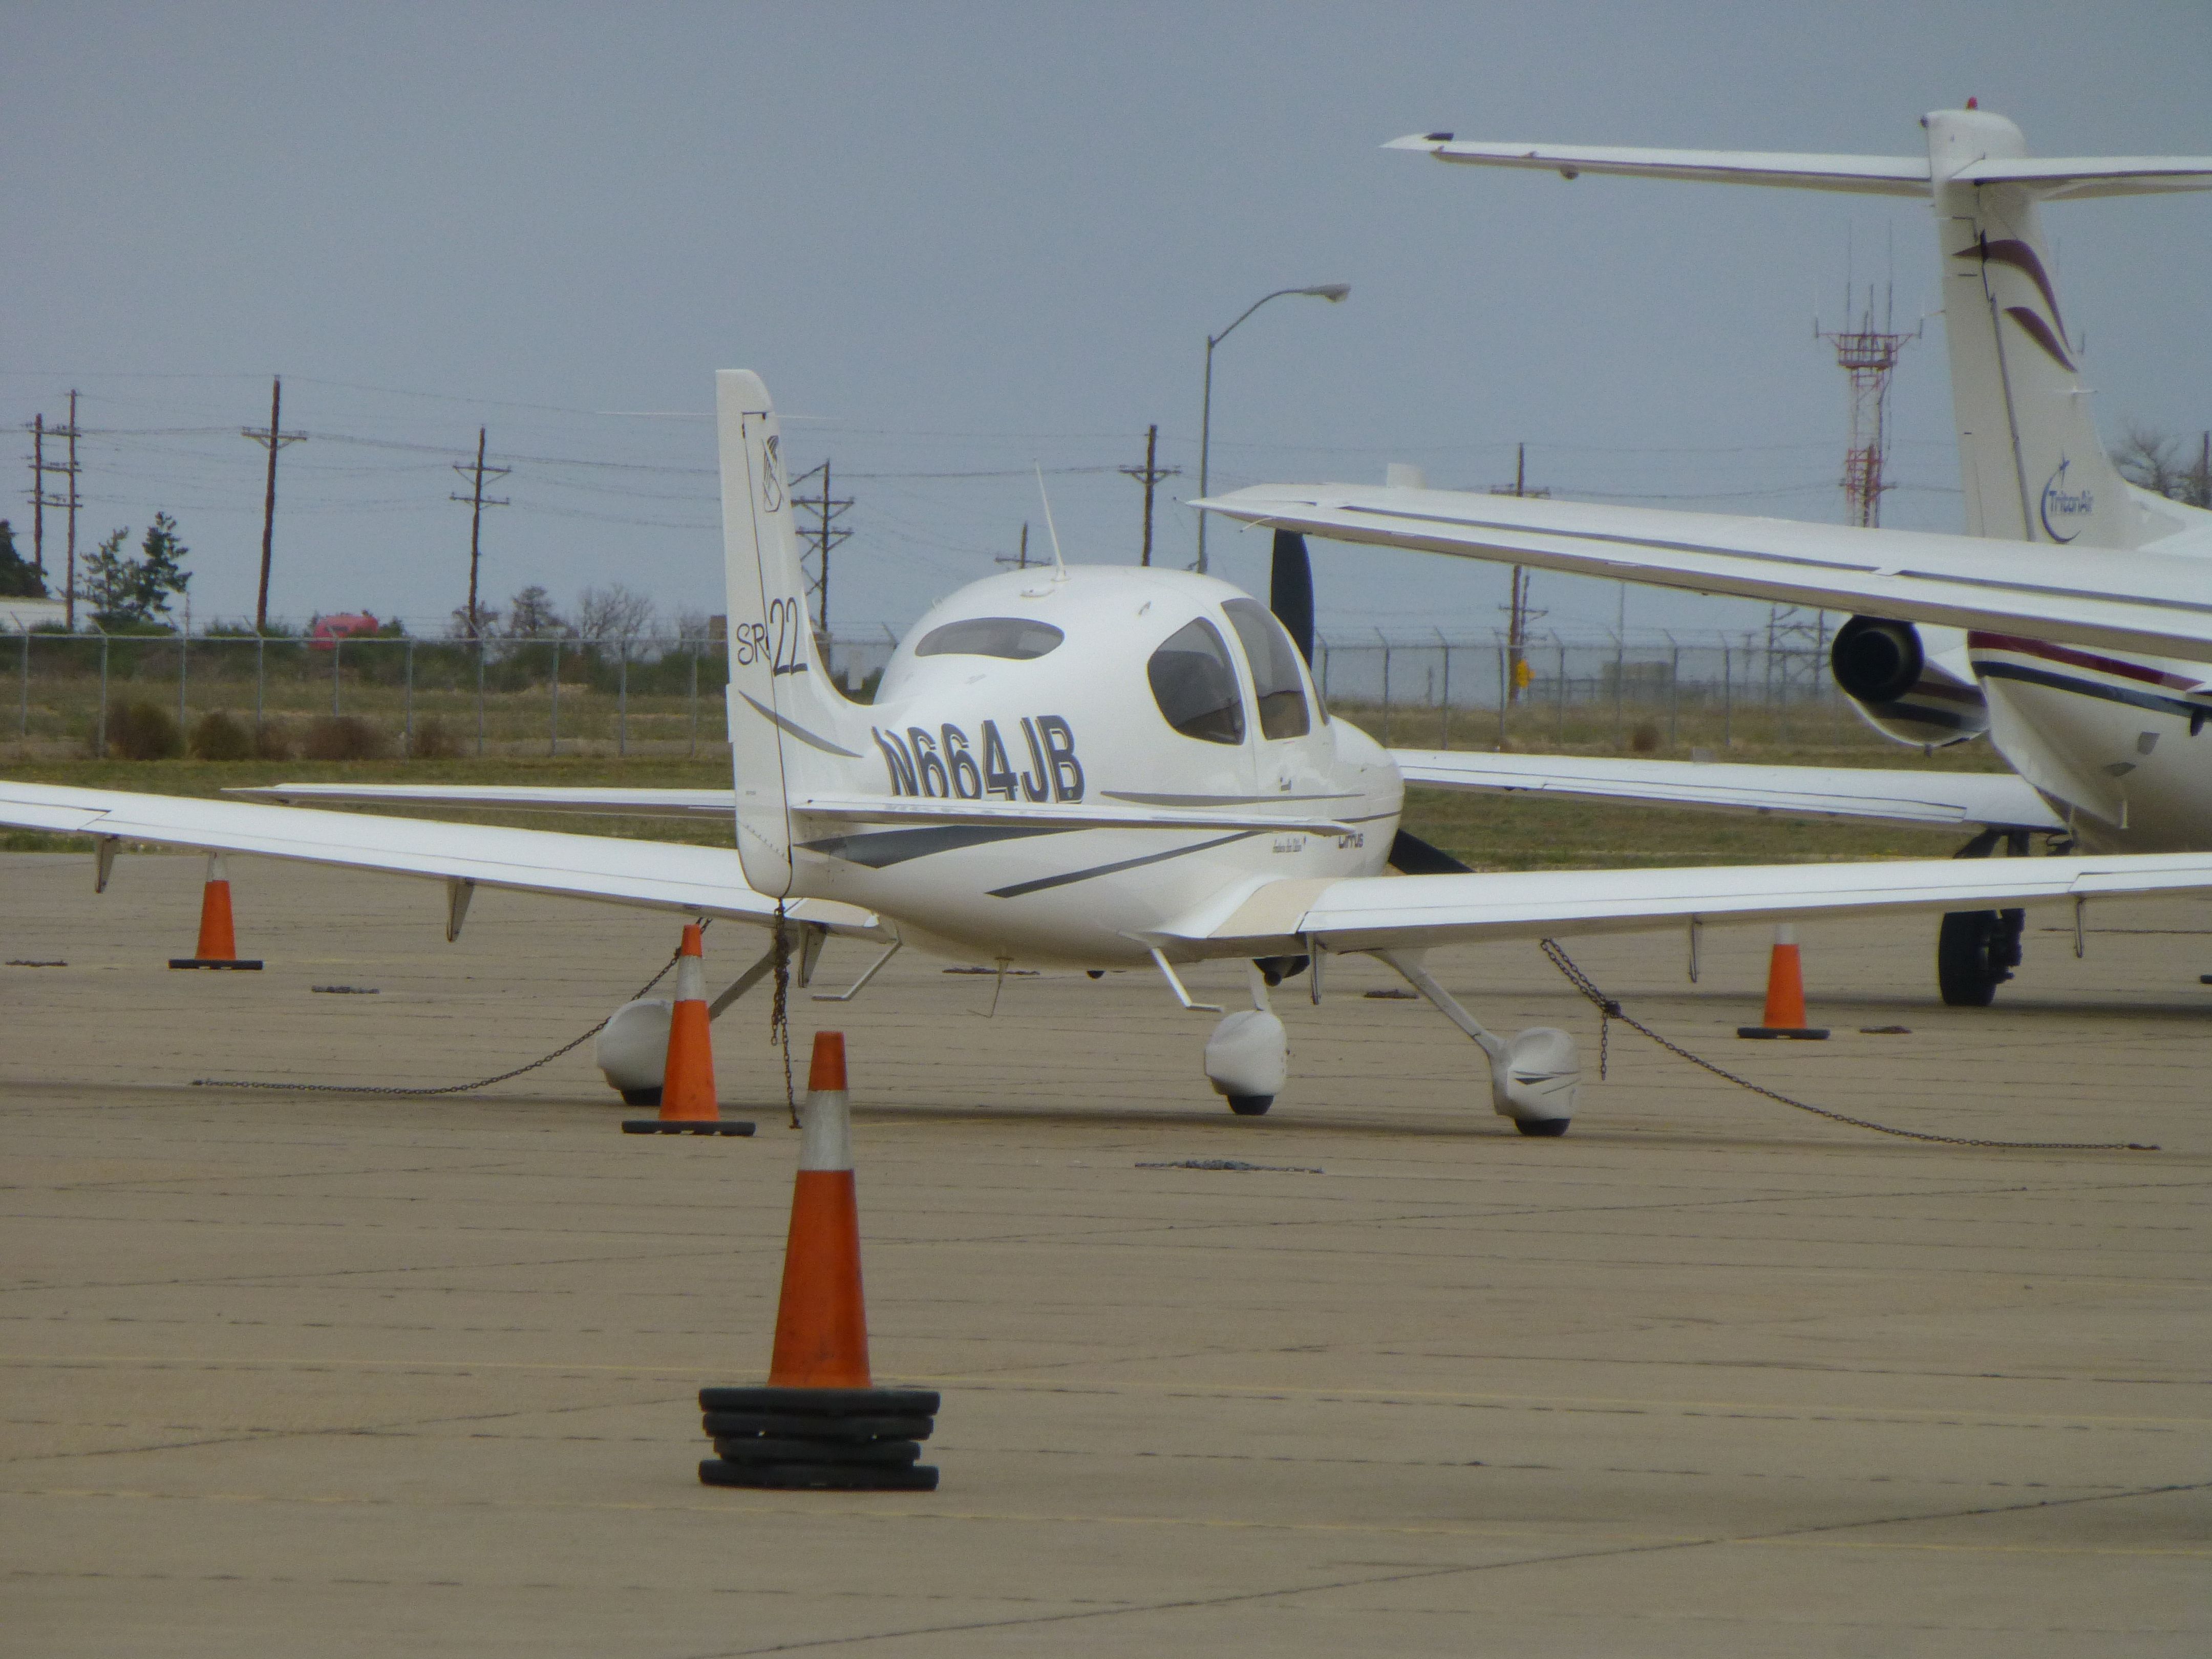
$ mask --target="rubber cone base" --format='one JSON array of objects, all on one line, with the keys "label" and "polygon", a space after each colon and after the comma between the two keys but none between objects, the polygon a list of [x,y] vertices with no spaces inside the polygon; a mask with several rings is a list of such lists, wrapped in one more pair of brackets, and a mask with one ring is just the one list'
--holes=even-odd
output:
[{"label": "rubber cone base", "polygon": [[882,1491],[930,1492],[938,1489],[939,1471],[934,1466],[875,1466],[848,1464],[735,1464],[720,1458],[701,1462],[697,1475],[702,1484],[729,1487],[784,1490]]},{"label": "rubber cone base", "polygon": [[167,965],[170,969],[212,969],[261,970],[264,964],[260,960],[201,958],[173,958],[168,960]]},{"label": "rubber cone base", "polygon": [[1831,1030],[1822,1028],[1790,1028],[1757,1026],[1748,1026],[1737,1029],[1737,1037],[1743,1039],[1804,1040],[1824,1040],[1829,1037]]},{"label": "rubber cone base", "polygon": [[623,1134],[682,1134],[717,1137],[750,1137],[756,1133],[756,1124],[747,1120],[624,1120],[620,1127]]}]

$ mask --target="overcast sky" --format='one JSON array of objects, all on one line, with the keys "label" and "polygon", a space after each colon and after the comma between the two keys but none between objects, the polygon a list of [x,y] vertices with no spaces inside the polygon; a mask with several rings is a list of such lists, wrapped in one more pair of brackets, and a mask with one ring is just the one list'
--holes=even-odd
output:
[{"label": "overcast sky", "polygon": [[[1844,380],[1812,329],[1841,319],[1847,258],[1862,282],[1893,268],[1897,314],[1910,327],[1935,301],[1934,241],[1926,207],[1885,199],[1452,169],[1378,147],[1397,135],[1923,154],[1917,117],[1970,96],[2018,121],[2039,154],[2212,153],[2212,5],[2171,3],[1101,5],[124,5],[13,0],[0,70],[6,287],[0,293],[0,416],[59,421],[76,386],[85,439],[80,549],[166,507],[192,549],[194,622],[251,613],[259,545],[262,457],[236,428],[266,422],[270,375],[285,376],[284,424],[311,435],[283,453],[272,607],[285,617],[363,607],[434,629],[465,594],[468,522],[451,469],[485,425],[509,506],[486,516],[486,592],[620,580],[676,609],[722,610],[710,404],[714,368],[754,367],[778,397],[795,466],[832,458],[854,536],[836,556],[832,623],[899,627],[1043,525],[1029,465],[1042,463],[1070,560],[1134,561],[1144,428],[1162,428],[1161,558],[1190,559],[1204,339],[1272,288],[1348,281],[1349,301],[1277,301],[1217,353],[1213,484],[1380,477],[1391,459],[1423,464],[1439,486],[1501,481],[1525,439],[1532,480],[1567,494],[1835,520],[1846,424]],[[2057,204],[2046,215],[2108,438],[2130,420],[2192,435],[2212,422],[2203,303],[2212,271],[2212,198]],[[1492,567],[1318,546],[1322,631],[1486,633],[1505,586]],[[1960,514],[1939,317],[1898,374],[1889,523],[1956,529]],[[1763,610],[1649,591],[1631,596],[1631,626],[1743,627]],[[1612,586],[1541,576],[1536,597],[1569,629],[1612,624]],[[1264,591],[1265,540],[1222,526],[1209,533],[1221,573]],[[7,510],[27,552],[27,465]]]}]

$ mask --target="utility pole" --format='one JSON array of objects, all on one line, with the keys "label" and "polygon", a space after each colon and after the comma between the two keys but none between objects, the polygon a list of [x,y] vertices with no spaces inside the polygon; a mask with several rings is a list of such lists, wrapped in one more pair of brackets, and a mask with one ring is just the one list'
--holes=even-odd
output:
[{"label": "utility pole", "polygon": [[1146,459],[1142,467],[1127,466],[1118,469],[1121,473],[1140,482],[1144,489],[1142,552],[1139,564],[1147,567],[1152,563],[1154,489],[1160,479],[1180,475],[1180,468],[1160,469],[1156,465],[1157,422],[1148,426]]},{"label": "utility pole", "polygon": [[[827,460],[789,482],[788,495],[794,509],[805,508],[814,515],[814,524],[798,527],[798,533],[811,552],[816,568],[806,578],[807,593],[814,602],[814,625],[817,636],[826,641],[830,625],[830,551],[853,535],[852,530],[836,526],[836,522],[854,503],[850,498],[836,499],[831,496],[831,462]],[[811,496],[799,495],[798,487],[820,475],[820,494]],[[807,555],[802,555],[802,569],[804,573]]]},{"label": "utility pole", "polygon": [[242,435],[265,447],[268,453],[264,506],[264,517],[257,607],[257,632],[266,632],[273,536],[273,519],[276,496],[277,453],[284,446],[305,440],[305,433],[285,433],[281,430],[281,377],[272,377],[271,410],[267,430],[241,428]]},{"label": "utility pole", "polygon": [[1018,555],[1015,558],[1000,555],[995,560],[996,563],[1025,570],[1030,565],[1027,554],[1030,526],[1025,520],[1021,528]]},{"label": "utility pole", "polygon": [[[47,428],[40,413],[31,425],[34,441],[33,459],[33,484],[31,497],[33,507],[33,562],[43,583],[45,574],[43,553],[44,508],[52,507],[66,509],[68,561],[64,594],[66,626],[74,632],[76,600],[75,558],[76,509],[82,504],[76,487],[79,471],[76,445],[80,434],[76,419],[77,392],[70,392],[70,417],[65,427]],[[51,463],[45,459],[45,439],[51,436],[67,440],[67,460]],[[52,472],[63,475],[66,480],[66,491],[58,494],[46,489],[46,477]]]},{"label": "utility pole", "polygon": [[34,511],[33,527],[34,569],[43,583],[44,573],[43,551],[43,515],[46,504],[44,447],[45,429],[42,411],[34,419],[33,428],[34,438],[33,462],[33,486],[30,495]]},{"label": "utility pole", "polygon": [[[1528,606],[1529,579],[1526,568],[1516,564],[1511,568],[1509,619],[1507,700],[1516,704],[1530,676],[1527,665],[1526,650],[1528,623],[1548,613]],[[1512,485],[1492,485],[1488,492],[1495,495],[1548,499],[1552,492],[1548,487],[1530,488],[1526,483],[1525,442],[1516,444],[1516,477]]]},{"label": "utility pole", "polygon": [[484,480],[507,476],[513,469],[507,467],[490,467],[486,465],[486,428],[480,427],[478,445],[474,465],[453,464],[453,471],[472,484],[470,495],[452,495],[450,500],[471,506],[471,547],[466,614],[469,635],[473,640],[481,636],[478,586],[481,514],[484,507],[510,505],[507,498],[487,498],[483,493]]}]

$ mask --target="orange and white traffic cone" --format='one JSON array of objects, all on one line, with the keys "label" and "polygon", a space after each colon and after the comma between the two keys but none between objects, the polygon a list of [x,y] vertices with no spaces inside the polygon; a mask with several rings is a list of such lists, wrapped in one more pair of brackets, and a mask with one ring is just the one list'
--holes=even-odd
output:
[{"label": "orange and white traffic cone", "polygon": [[1780,924],[1776,927],[1762,1024],[1738,1028],[1739,1038],[1813,1040],[1826,1039],[1830,1035],[1828,1029],[1808,1026],[1800,952],[1791,924]]},{"label": "orange and white traffic cone", "polygon": [[870,1389],[868,1358],[843,1035],[826,1030],[815,1036],[769,1384],[772,1388]]},{"label": "orange and white traffic cone", "polygon": [[231,894],[225,857],[220,851],[209,853],[200,921],[195,956],[168,960],[170,969],[261,969],[264,964],[258,959],[239,959],[236,949]]},{"label": "orange and white traffic cone", "polygon": [[698,1397],[716,1455],[698,1466],[702,1484],[758,1488],[927,1492],[937,1488],[939,1471],[918,1462],[941,1400],[934,1389],[875,1387],[869,1367],[842,1033],[822,1032],[815,1039],[769,1383],[765,1387],[705,1387]]},{"label": "orange and white traffic cone", "polygon": [[627,1120],[622,1126],[625,1133],[689,1133],[714,1135],[751,1135],[755,1127],[751,1122],[724,1121],[720,1118],[711,1048],[710,1021],[704,989],[702,928],[696,923],[684,925],[677,967],[677,977],[657,1120]]}]

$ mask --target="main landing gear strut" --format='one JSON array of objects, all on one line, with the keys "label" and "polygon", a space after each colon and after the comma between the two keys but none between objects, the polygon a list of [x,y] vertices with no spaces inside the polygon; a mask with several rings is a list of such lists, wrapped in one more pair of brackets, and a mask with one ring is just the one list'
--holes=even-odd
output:
[{"label": "main landing gear strut", "polygon": [[[1942,920],[1937,948],[1937,976],[1942,1001],[1951,1006],[1987,1006],[1992,1003],[1997,987],[2010,979],[2023,958],[2024,909],[1948,912]],[[2002,841],[2009,856],[2027,855],[2028,831],[1987,829],[1954,855],[1960,858],[1989,857]]]}]

